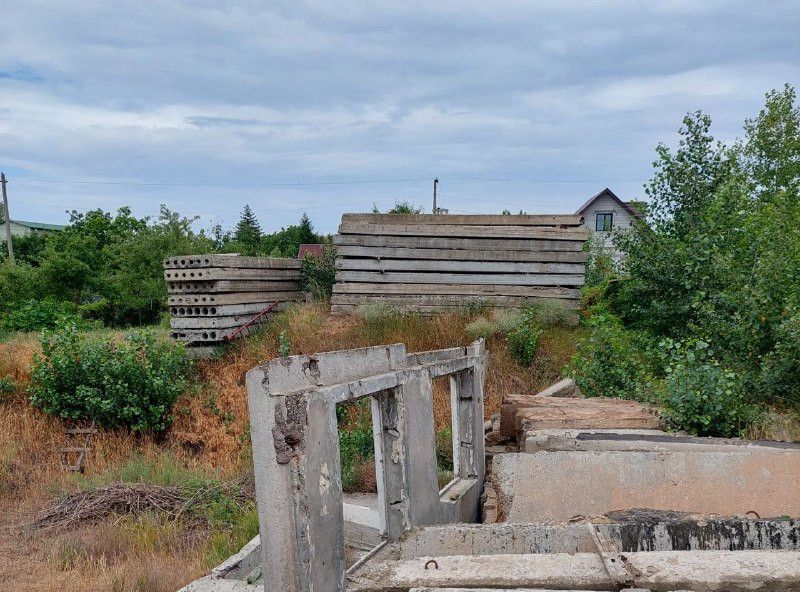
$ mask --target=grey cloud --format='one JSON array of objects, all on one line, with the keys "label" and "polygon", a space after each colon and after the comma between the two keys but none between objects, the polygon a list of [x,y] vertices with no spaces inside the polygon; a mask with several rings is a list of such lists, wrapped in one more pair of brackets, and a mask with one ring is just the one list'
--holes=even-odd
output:
[{"label": "grey cloud", "polygon": [[[233,223],[243,202],[250,200],[267,225],[288,225],[306,208],[322,230],[334,230],[341,209],[364,209],[406,198],[427,203],[432,176],[442,179],[442,198],[453,211],[510,210],[570,211],[607,184],[629,199],[640,196],[657,141],[671,141],[685,111],[701,108],[713,114],[716,133],[727,140],[740,133],[742,120],[758,110],[765,90],[800,80],[798,36],[800,17],[792,1],[776,1],[761,11],[746,3],[670,1],[645,4],[637,1],[522,3],[511,0],[365,3],[354,0],[335,2],[150,2],[101,7],[85,0],[67,4],[44,0],[19,4],[6,14],[6,34],[0,42],[0,72],[34,72],[38,82],[0,74],[0,165],[12,179],[20,217],[55,220],[65,208],[131,204],[139,214],[154,214],[161,201],[183,212],[213,212],[222,223]],[[32,180],[122,180],[133,185],[35,184]],[[350,180],[386,182],[311,186],[302,183]],[[160,187],[136,184],[150,181],[169,183]]]}]

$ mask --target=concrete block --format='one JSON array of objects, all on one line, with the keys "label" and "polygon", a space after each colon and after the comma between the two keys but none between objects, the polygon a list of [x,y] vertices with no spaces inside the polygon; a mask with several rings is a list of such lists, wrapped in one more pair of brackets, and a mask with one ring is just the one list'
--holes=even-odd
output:
[{"label": "concrete block", "polygon": [[695,437],[668,433],[655,430],[568,430],[546,429],[525,432],[521,448],[525,452],[554,451],[636,451],[667,452],[672,451],[697,452],[746,450],[756,448],[789,449],[800,450],[800,444],[792,443],[735,439]]},{"label": "concrete block", "polygon": [[549,387],[538,393],[534,396],[541,397],[582,397],[582,394],[572,378],[566,378],[555,383]]},{"label": "concrete block", "polygon": [[305,293],[293,288],[292,290],[276,291],[246,292],[223,294],[208,294],[204,293],[172,295],[168,296],[168,305],[173,306],[196,306],[229,305],[281,301],[300,301],[305,299]]},{"label": "concrete block", "polygon": [[302,263],[299,259],[286,258],[252,257],[229,254],[204,254],[200,255],[186,255],[174,256],[165,258],[163,263],[164,269],[182,269],[216,267],[243,268],[290,269],[300,269]]},{"label": "concrete block", "polygon": [[[621,552],[663,551],[754,550],[800,551],[800,520],[759,520],[737,517],[719,517],[662,511],[638,511],[612,513],[593,522],[594,527]],[[596,547],[585,522],[563,524],[520,523],[476,524],[450,524],[412,529],[376,555],[375,560],[410,559],[426,556],[552,553],[588,553],[596,551]]]},{"label": "concrete block", "polygon": [[262,295],[261,301],[252,303],[223,305],[216,304],[206,305],[188,305],[174,306],[170,307],[170,313],[173,318],[206,318],[251,315],[257,314],[270,307],[272,311],[286,308],[285,301],[279,299],[271,300],[267,298],[267,295]]},{"label": "concrete block", "polygon": [[335,385],[370,376],[384,373],[406,367],[406,353],[404,344],[392,344],[394,345],[379,346],[336,351],[310,355],[298,355],[274,359],[261,366],[263,372],[268,372],[270,379],[264,386],[270,395],[283,395],[301,391],[323,385]]},{"label": "concrete block", "polygon": [[[568,590],[572,589],[603,591],[618,590],[619,586],[610,579],[599,555],[595,553],[545,554],[423,557],[410,560],[369,562],[351,578],[350,592],[391,592],[416,588],[518,589],[522,588]],[[625,554],[626,566],[634,576],[634,587],[655,592],[673,592],[677,590],[736,592],[796,592],[800,586],[800,554],[791,552],[765,551],[708,551],[701,553],[673,551]]]},{"label": "concrete block", "polygon": [[167,288],[168,294],[172,295],[195,294],[212,294],[258,292],[285,291],[300,290],[299,281],[295,280],[220,280],[216,281],[167,281]]},{"label": "concrete block", "polygon": [[[567,521],[577,516],[594,517],[616,510],[639,508],[728,515],[743,515],[752,511],[762,518],[780,516],[800,517],[800,451],[774,448],[755,447],[730,451],[684,452],[628,452],[612,451],[515,453],[495,455],[491,477],[499,495],[499,510],[507,522]],[[572,485],[565,490],[565,477]]]},{"label": "concrete block", "polygon": [[230,281],[243,280],[284,280],[300,280],[300,270],[292,269],[274,269],[270,268],[260,269],[218,268],[198,268],[196,269],[169,269],[164,271],[164,278],[169,282],[189,282],[226,280]]},{"label": "concrete block", "polygon": [[602,429],[661,429],[661,422],[655,409],[638,402],[614,399],[565,398],[548,397],[532,397],[527,400],[517,402],[518,408],[516,420],[517,431],[550,428],[585,429],[589,428]]},{"label": "concrete block", "polygon": [[[191,329],[210,330],[214,329],[218,330],[233,329],[240,327],[255,318],[256,314],[244,314],[239,315],[220,317],[173,317],[169,320],[171,329],[176,330]],[[275,306],[274,312],[280,307]]]}]

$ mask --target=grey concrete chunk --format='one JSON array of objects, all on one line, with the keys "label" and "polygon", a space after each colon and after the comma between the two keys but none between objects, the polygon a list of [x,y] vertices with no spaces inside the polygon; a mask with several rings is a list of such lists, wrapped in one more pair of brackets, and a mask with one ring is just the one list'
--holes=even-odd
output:
[{"label": "grey concrete chunk", "polygon": [[800,517],[800,449],[784,449],[731,447],[729,451],[678,452],[627,452],[613,451],[512,453],[495,455],[493,462],[493,482],[498,492],[500,513],[509,522],[567,521],[577,516],[589,517],[600,516],[614,510],[638,508],[732,515],[754,512],[762,518],[781,516]]}]

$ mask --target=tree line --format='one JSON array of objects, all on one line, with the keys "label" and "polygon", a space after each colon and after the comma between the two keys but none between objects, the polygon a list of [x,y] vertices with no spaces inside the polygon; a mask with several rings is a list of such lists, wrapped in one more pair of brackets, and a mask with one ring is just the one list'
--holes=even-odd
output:
[{"label": "tree line", "polygon": [[297,257],[300,244],[321,242],[326,238],[316,233],[308,216],[304,213],[298,223],[271,233],[264,233],[250,206],[246,205],[235,228],[225,232],[220,225],[196,231],[192,228],[198,219],[182,216],[162,205],[158,218],[136,217],[126,206],[113,213],[97,209],[84,212],[70,211],[68,224],[61,232],[12,238],[17,262],[11,266],[4,256],[0,263],[0,328],[7,330],[35,330],[53,326],[58,318],[70,316],[81,323],[126,326],[150,324],[159,321],[166,305],[166,290],[162,266],[164,257],[181,254],[232,253],[278,257]]}]

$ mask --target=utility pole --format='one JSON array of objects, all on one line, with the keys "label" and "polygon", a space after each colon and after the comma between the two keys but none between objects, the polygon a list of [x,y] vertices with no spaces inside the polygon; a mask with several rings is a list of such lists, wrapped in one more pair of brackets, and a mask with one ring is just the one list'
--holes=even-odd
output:
[{"label": "utility pole", "polygon": [[2,185],[2,192],[6,233],[6,238],[9,262],[10,264],[14,264],[14,256],[11,232],[11,226],[6,186],[7,181],[4,173],[0,172],[0,185]]},{"label": "utility pole", "polygon": [[432,212],[433,214],[437,214],[438,213],[437,202],[437,194],[438,184],[439,182],[438,177],[434,179],[433,184],[433,208]]}]

